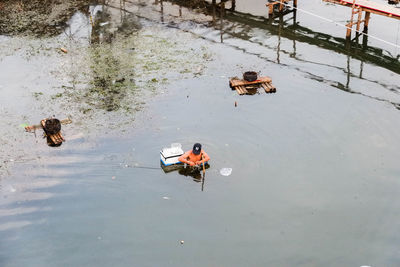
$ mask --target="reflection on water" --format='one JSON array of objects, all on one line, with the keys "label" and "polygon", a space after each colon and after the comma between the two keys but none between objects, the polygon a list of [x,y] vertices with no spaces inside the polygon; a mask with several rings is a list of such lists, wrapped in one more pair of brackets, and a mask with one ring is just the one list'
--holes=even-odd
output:
[{"label": "reflection on water", "polygon": [[[231,11],[232,5],[223,10],[224,4],[205,2],[204,7],[200,10],[209,17],[207,18],[220,34],[220,42],[224,42],[224,39],[230,39],[229,42],[225,41],[225,45],[231,46],[275,63],[281,64],[286,67],[291,67],[298,64],[311,64],[335,69],[346,72],[346,81],[337,81],[327,77],[323,77],[315,70],[309,71],[304,69],[304,75],[318,81],[330,84],[334,87],[351,93],[355,93],[381,101],[385,101],[392,104],[397,108],[400,104],[398,97],[400,93],[400,87],[380,79],[374,75],[367,77],[363,75],[364,63],[370,63],[389,70],[400,75],[400,66],[399,55],[393,55],[381,48],[368,45],[368,36],[364,35],[361,39],[357,37],[353,40],[333,36],[326,33],[318,32],[300,25],[296,14],[295,9],[288,9],[281,15],[274,15],[269,18]],[[304,53],[298,53],[297,48],[304,43],[324,50],[331,51],[345,56],[346,60],[342,62],[334,61],[323,61],[321,57],[314,60],[304,57]],[[351,88],[351,81],[355,78],[370,81],[382,87],[385,91],[375,95]],[[276,51],[275,59],[265,55],[263,48]],[[216,41],[215,37],[203,31],[198,34],[205,38]],[[168,1],[186,7],[191,7],[190,4],[177,1]],[[295,60],[297,64],[290,64],[287,60],[283,61],[287,56]],[[359,61],[359,67],[354,68],[350,61]],[[292,42],[291,50],[287,44],[288,40]],[[237,41],[242,40],[246,42],[239,45]],[[338,67],[344,63],[346,67]],[[184,14],[191,11],[186,9]],[[198,29],[191,30],[197,33]],[[159,12],[166,13],[164,9]],[[169,15],[174,17],[170,11]],[[185,26],[180,27],[187,30]],[[216,19],[219,14],[219,21]],[[303,71],[299,66],[298,70]],[[321,54],[325,52],[319,50]],[[353,73],[358,70],[358,74]]]},{"label": "reflection on water", "polygon": [[[198,166],[196,167],[192,167],[182,164],[174,164],[176,165],[165,166],[161,165],[162,169],[166,174],[177,171],[179,174],[187,177],[188,176],[192,177],[194,182],[202,182],[203,171],[202,167]],[[211,165],[207,164],[205,166],[205,170],[209,169]]]}]

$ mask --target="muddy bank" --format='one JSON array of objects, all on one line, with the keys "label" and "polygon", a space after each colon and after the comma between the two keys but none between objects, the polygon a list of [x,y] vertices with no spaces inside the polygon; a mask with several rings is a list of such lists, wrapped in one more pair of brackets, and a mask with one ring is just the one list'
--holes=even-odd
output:
[{"label": "muddy bank", "polygon": [[45,0],[24,0],[20,1],[8,0],[2,0],[0,3],[0,35],[18,35],[53,36],[62,33],[66,26],[66,24],[73,14],[79,11],[86,13],[88,12],[88,7],[90,3],[95,4],[96,1],[84,0],[61,1]]}]

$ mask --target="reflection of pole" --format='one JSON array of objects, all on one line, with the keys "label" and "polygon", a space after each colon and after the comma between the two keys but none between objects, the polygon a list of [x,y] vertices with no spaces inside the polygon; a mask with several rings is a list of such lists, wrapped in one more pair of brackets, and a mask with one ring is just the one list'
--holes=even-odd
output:
[{"label": "reflection of pole", "polygon": [[350,50],[348,50],[347,61],[347,76],[346,89],[349,90],[350,76]]},{"label": "reflection of pole", "polygon": [[212,12],[213,22],[213,26],[215,26],[216,20],[216,0],[212,0]]},{"label": "reflection of pole", "polygon": [[281,37],[281,33],[283,21],[283,17],[282,12],[279,17],[278,35],[278,39],[277,52],[277,63],[280,63],[280,47]]},{"label": "reflection of pole", "polygon": [[164,23],[164,13],[163,0],[160,0],[161,12],[161,22]]},{"label": "reflection of pole", "polygon": [[223,43],[223,17],[225,9],[225,2],[221,2],[220,5],[221,3],[220,7],[221,11],[220,9],[220,25],[221,39],[221,43]]},{"label": "reflection of pole", "polygon": [[[293,37],[293,50],[292,57],[296,57],[296,33],[297,23],[296,18],[297,8],[294,8],[293,13],[293,33],[295,37],[294,39]],[[294,3],[294,7],[296,7],[295,4],[297,5],[297,0],[295,0]]]},{"label": "reflection of pole", "polygon": [[232,0],[231,9],[233,11],[235,11],[236,7],[236,0]]}]

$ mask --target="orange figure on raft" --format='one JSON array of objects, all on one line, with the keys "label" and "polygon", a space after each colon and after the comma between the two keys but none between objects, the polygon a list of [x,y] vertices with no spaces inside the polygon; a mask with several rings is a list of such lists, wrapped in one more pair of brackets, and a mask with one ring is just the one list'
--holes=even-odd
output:
[{"label": "orange figure on raft", "polygon": [[194,144],[193,149],[184,153],[183,155],[178,158],[179,161],[190,165],[191,166],[201,165],[202,164],[207,162],[211,159],[210,158],[206,152],[201,148],[201,144],[198,143]]}]

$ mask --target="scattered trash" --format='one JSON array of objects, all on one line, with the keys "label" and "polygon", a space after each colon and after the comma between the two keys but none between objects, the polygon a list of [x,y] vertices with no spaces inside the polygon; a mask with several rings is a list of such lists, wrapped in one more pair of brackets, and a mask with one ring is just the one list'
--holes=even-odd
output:
[{"label": "scattered trash", "polygon": [[235,107],[237,107],[237,101],[235,101],[234,104]]},{"label": "scattered trash", "polygon": [[10,159],[9,162],[14,162],[14,159]]},{"label": "scattered trash", "polygon": [[112,178],[110,179],[115,180],[116,178],[116,176],[112,176]]},{"label": "scattered trash", "polygon": [[65,53],[69,53],[68,52],[66,48],[60,48],[61,51]]},{"label": "scattered trash", "polygon": [[22,124],[20,124],[19,127],[24,128],[24,129],[29,126],[28,124],[24,123]]},{"label": "scattered trash", "polygon": [[97,239],[100,240],[103,238],[100,236],[98,236]]},{"label": "scattered trash", "polygon": [[184,240],[182,240],[181,239],[180,244],[184,244]]},{"label": "scattered trash", "polygon": [[111,22],[104,22],[99,24],[100,26],[104,26],[110,23]]},{"label": "scattered trash", "polygon": [[228,176],[231,175],[232,171],[232,168],[223,168],[220,170],[220,174],[224,176]]},{"label": "scattered trash", "polygon": [[16,192],[16,189],[14,187],[10,186],[10,192],[12,193]]},{"label": "scattered trash", "polygon": [[165,200],[170,200],[170,198],[165,196],[162,198]]}]

